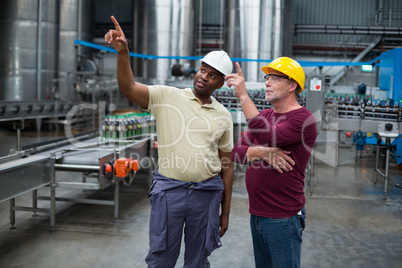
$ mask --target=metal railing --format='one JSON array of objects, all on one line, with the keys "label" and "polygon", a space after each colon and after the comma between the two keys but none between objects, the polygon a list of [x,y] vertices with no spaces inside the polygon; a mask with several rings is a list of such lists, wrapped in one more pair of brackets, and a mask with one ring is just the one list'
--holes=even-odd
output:
[{"label": "metal railing", "polygon": [[375,12],[375,26],[394,27],[401,27],[402,25],[402,8],[383,8]]}]

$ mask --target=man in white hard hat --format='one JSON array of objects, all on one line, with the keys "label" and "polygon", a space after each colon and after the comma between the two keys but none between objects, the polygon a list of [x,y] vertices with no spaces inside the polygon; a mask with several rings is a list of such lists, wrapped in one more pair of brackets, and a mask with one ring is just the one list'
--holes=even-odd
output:
[{"label": "man in white hard hat", "polygon": [[[130,100],[155,116],[158,140],[158,170],[155,174],[149,194],[151,201],[150,230],[150,249],[146,259],[148,267],[174,268],[179,255],[184,225],[185,245],[184,267],[210,267],[207,257],[217,248],[221,246],[220,238],[228,228],[233,179],[233,164],[231,160],[231,151],[233,147],[233,125],[230,113],[210,95],[224,84],[224,77],[232,72],[233,64],[225,51],[213,51],[200,60],[201,65],[194,78],[193,88],[179,89],[174,87],[158,85],[150,86],[135,82],[129,62],[129,52],[124,34],[116,19],[111,16],[115,29],[106,33],[105,40],[117,50],[117,77],[120,92]],[[221,205],[221,215],[218,214]]]},{"label": "man in white hard hat", "polygon": [[246,182],[249,200],[250,223],[253,241],[255,268],[300,267],[302,235],[305,223],[304,219],[305,215],[304,177],[307,164],[317,136],[316,120],[310,111],[300,105],[297,100],[300,92],[304,90],[305,75],[302,67],[298,62],[288,57],[281,57],[274,60],[268,65],[260,69],[265,73],[266,99],[273,105],[273,109],[258,110],[247,93],[243,75],[239,63],[236,63],[237,74],[227,75],[229,87],[234,86],[236,96],[239,100],[249,128],[236,144],[232,152],[232,160],[238,163],[247,164],[246,177]]}]

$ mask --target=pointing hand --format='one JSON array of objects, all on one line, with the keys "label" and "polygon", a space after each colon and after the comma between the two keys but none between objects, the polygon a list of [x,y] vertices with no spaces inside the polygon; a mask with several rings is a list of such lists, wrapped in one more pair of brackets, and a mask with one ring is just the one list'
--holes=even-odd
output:
[{"label": "pointing hand", "polygon": [[235,63],[236,67],[237,73],[234,73],[227,75],[225,79],[228,79],[227,85],[230,89],[231,86],[234,86],[235,92],[236,97],[239,99],[244,96],[248,96],[248,95],[245,84],[245,80],[243,75],[242,70],[239,63],[237,62]]},{"label": "pointing hand", "polygon": [[114,16],[111,16],[111,18],[115,27],[115,30],[111,29],[105,34],[104,38],[107,43],[112,45],[117,52],[128,50],[127,45],[127,41],[123,32],[119,24]]}]

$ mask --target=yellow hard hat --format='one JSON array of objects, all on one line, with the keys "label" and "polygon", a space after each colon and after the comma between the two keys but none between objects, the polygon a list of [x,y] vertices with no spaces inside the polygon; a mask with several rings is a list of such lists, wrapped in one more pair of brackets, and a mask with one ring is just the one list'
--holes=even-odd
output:
[{"label": "yellow hard hat", "polygon": [[275,59],[267,66],[263,66],[261,69],[264,73],[269,74],[271,68],[272,69],[278,71],[286,75],[297,82],[301,89],[300,91],[301,93],[304,89],[305,75],[303,70],[300,64],[296,61],[288,57],[280,57]]}]

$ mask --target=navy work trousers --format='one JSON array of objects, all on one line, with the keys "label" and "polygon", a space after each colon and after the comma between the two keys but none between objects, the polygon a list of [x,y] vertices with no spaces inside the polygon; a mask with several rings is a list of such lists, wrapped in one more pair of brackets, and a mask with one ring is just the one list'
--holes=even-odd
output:
[{"label": "navy work trousers", "polygon": [[[152,192],[150,196],[151,200],[150,233],[150,250],[146,258],[147,267],[154,268],[162,267],[164,268],[175,267],[176,262],[180,253],[183,230],[184,227],[184,240],[185,244],[184,263],[184,267],[189,267],[193,268],[202,267],[210,267],[208,257],[214,249],[221,246],[219,235],[219,208],[222,197],[222,191],[202,188],[202,183],[194,186],[185,185],[161,191]],[[158,183],[167,183],[159,181]]]}]

